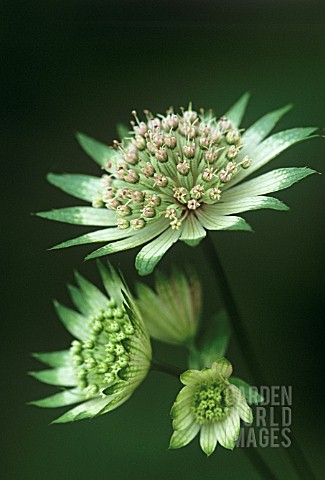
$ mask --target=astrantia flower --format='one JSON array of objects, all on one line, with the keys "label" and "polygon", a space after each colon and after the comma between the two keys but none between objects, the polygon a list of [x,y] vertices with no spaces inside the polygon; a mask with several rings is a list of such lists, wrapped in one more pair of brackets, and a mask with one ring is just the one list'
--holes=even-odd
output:
[{"label": "astrantia flower", "polygon": [[178,344],[191,345],[196,334],[199,323],[201,311],[201,284],[196,276],[192,271],[186,274],[174,269],[169,276],[165,275],[161,272],[156,272],[155,279],[155,291],[143,283],[138,283],[137,288],[138,298],[136,302],[151,336],[156,339],[167,343]]},{"label": "astrantia flower", "polygon": [[207,455],[213,454],[218,442],[224,447],[228,449],[234,448],[240,432],[240,418],[250,424],[253,420],[252,412],[246,401],[244,394],[231,381],[232,365],[224,357],[212,364],[211,368],[200,370],[188,370],[180,376],[181,382],[185,385],[178,395],[171,411],[174,431],[170,443],[170,448],[179,448],[188,444],[200,432],[200,446]]},{"label": "astrantia flower", "polygon": [[211,111],[194,111],[191,105],[180,113],[175,113],[171,107],[165,115],[154,115],[145,110],[146,120],[140,122],[135,111],[131,132],[125,134],[121,142],[115,141],[112,148],[79,133],[78,139],[83,148],[100,166],[105,172],[101,179],[84,175],[48,175],[48,181],[77,198],[91,202],[92,207],[74,207],[38,213],[44,218],[75,224],[107,227],[61,244],[54,248],[60,248],[87,243],[104,242],[109,243],[86,257],[93,258],[144,245],[136,258],[136,267],[141,275],[150,274],[165,252],[179,239],[192,246],[197,245],[206,235],[206,230],[251,230],[243,218],[232,215],[250,210],[269,208],[277,210],[287,210],[287,206],[278,200],[264,195],[286,188],[314,172],[308,168],[285,168],[275,170],[236,186],[240,182],[260,168],[291,145],[310,137],[316,128],[295,128],[277,133],[265,139],[280,118],[290,109],[289,105],[264,116],[246,130],[239,128],[249,96],[245,94],[224,116],[216,118]]},{"label": "astrantia flower", "polygon": [[113,410],[128,400],[134,391],[148,374],[151,358],[151,348],[148,333],[137,308],[124,283],[109,264],[109,270],[98,264],[105,288],[110,298],[105,295],[96,287],[77,273],[76,278],[79,287],[70,286],[69,290],[73,301],[80,313],[55,303],[57,313],[68,330],[76,339],[72,341],[70,349],[64,351],[35,354],[36,358],[53,368],[31,373],[34,377],[45,383],[62,387],[62,392],[31,403],[37,406],[49,408],[80,404],[53,422],[61,423],[93,417]]}]

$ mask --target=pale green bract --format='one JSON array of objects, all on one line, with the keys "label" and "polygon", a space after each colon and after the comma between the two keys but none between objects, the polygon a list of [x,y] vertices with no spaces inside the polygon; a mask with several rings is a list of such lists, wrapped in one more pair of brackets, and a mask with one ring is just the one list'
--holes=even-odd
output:
[{"label": "pale green bract", "polygon": [[[240,419],[248,423],[252,423],[253,415],[245,397],[246,392],[250,396],[250,387],[244,382],[237,379],[232,384],[232,366],[228,360],[221,358],[212,364],[211,368],[200,370],[189,370],[180,375],[180,379],[184,386],[178,395],[171,411],[174,432],[171,438],[169,447],[173,449],[181,448],[191,442],[196,435],[200,434],[200,446],[207,455],[212,455],[218,443],[225,448],[230,449],[234,448],[240,433]],[[258,396],[254,396],[254,402],[261,400]],[[238,381],[241,382],[240,388],[237,387]],[[246,390],[242,391],[244,385]]]},{"label": "pale green bract", "polygon": [[166,115],[155,116],[145,110],[146,122],[139,121],[136,112],[132,112],[135,118],[130,133],[120,125],[118,129],[123,138],[111,148],[83,134],[77,134],[78,141],[89,156],[94,159],[105,173],[101,179],[92,176],[75,174],[48,174],[48,181],[65,192],[93,205],[73,207],[38,213],[41,217],[57,221],[82,225],[106,227],[62,243],[53,248],[61,248],[90,243],[107,243],[86,257],[88,259],[142,246],[136,258],[136,267],[141,275],[148,275],[174,243],[180,240],[192,246],[197,246],[205,236],[207,230],[252,230],[248,223],[236,214],[247,211],[265,208],[277,210],[288,210],[287,206],[278,199],[264,195],[286,188],[315,172],[309,168],[282,168],[274,170],[248,181],[238,184],[290,146],[311,137],[316,128],[294,128],[276,133],[266,138],[283,115],[290,109],[290,105],[267,114],[246,130],[239,127],[250,95],[244,94],[226,114],[218,119],[210,111],[197,113],[190,104],[187,110],[176,115],[171,108]]},{"label": "pale green bract", "polygon": [[155,291],[143,283],[137,283],[137,298],[136,302],[149,331],[151,337],[163,342],[178,345],[192,346],[199,324],[201,312],[201,284],[194,272],[189,270],[186,275],[174,267],[170,275],[166,275],[158,270],[155,275]]},{"label": "pale green bract", "polygon": [[79,311],[75,311],[55,302],[57,313],[67,329],[76,339],[72,341],[70,350],[33,354],[37,359],[52,368],[33,372],[30,374],[42,382],[60,387],[60,392],[44,399],[31,402],[32,405],[48,408],[61,407],[75,404],[79,404],[52,422],[62,423],[94,417],[108,412],[118,407],[127,401],[146,376],[150,368],[151,350],[149,335],[140,313],[127,287],[115,270],[109,264],[107,269],[99,262],[98,266],[107,295],[80,275],[76,274],[77,287],[69,285],[69,292],[75,306]]}]

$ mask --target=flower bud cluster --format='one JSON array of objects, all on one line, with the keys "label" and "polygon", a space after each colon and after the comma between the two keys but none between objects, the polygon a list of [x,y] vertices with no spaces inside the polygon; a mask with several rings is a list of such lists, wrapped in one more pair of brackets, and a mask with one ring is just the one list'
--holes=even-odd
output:
[{"label": "flower bud cluster", "polygon": [[129,339],[134,335],[135,330],[126,312],[124,307],[117,307],[115,301],[111,298],[106,309],[101,311],[93,317],[89,325],[91,333],[89,337],[83,341],[73,340],[70,348],[70,352],[76,375],[79,389],[84,391],[90,397],[94,396],[101,392],[106,388],[114,384],[126,376],[130,357]]},{"label": "flower bud cluster", "polygon": [[192,400],[192,411],[197,422],[202,425],[203,424],[222,420],[230,411],[233,404],[231,391],[227,387],[228,383],[224,380],[218,381],[214,380],[199,384]]},{"label": "flower bud cluster", "polygon": [[[247,157],[239,161],[240,152],[243,146],[240,131],[234,127],[227,117],[214,118],[211,111],[207,113],[200,109],[200,114],[192,109],[191,103],[187,110],[181,108],[181,114],[176,114],[171,107],[165,116],[161,115],[155,116],[145,109],[146,121],[140,121],[135,111],[131,112],[136,120],[131,122],[132,130],[130,137],[123,139],[122,143],[114,142],[116,151],[114,168],[108,168],[108,175],[103,176],[103,189],[100,196],[93,201],[93,206],[97,208],[105,207],[116,211],[117,225],[120,229],[140,229],[145,227],[148,222],[154,222],[162,216],[169,218],[172,228],[179,228],[186,216],[206,203],[211,204],[220,201],[223,186],[231,180],[241,168],[248,168],[252,161]],[[168,208],[174,209],[175,202],[178,207],[171,217]]]}]

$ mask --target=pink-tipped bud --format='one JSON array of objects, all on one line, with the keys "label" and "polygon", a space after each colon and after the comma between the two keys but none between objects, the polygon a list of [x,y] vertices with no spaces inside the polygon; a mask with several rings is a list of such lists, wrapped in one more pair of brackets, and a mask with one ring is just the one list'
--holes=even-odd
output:
[{"label": "pink-tipped bud", "polygon": [[127,205],[119,205],[116,210],[120,216],[128,216],[132,214],[132,212],[131,208]]},{"label": "pink-tipped bud", "polygon": [[139,176],[134,170],[128,170],[127,174],[124,177],[124,179],[126,182],[134,184],[138,182],[140,177]]},{"label": "pink-tipped bud", "polygon": [[192,144],[188,144],[183,147],[183,151],[186,157],[190,159],[195,157],[195,145],[194,143]]},{"label": "pink-tipped bud", "polygon": [[177,144],[177,140],[175,136],[173,135],[166,135],[164,138],[164,142],[167,147],[171,149],[173,149],[175,148]]},{"label": "pink-tipped bud", "polygon": [[204,193],[204,187],[201,185],[195,185],[191,190],[191,196],[197,199],[203,198],[202,197]]},{"label": "pink-tipped bud", "polygon": [[156,214],[156,212],[154,208],[149,206],[145,206],[142,211],[142,215],[146,218],[153,218]]},{"label": "pink-tipped bud", "polygon": [[117,221],[117,225],[119,229],[126,229],[130,227],[130,223],[127,219],[121,218]]},{"label": "pink-tipped bud", "polygon": [[153,194],[146,197],[147,205],[149,206],[156,207],[160,206],[161,202],[161,198],[157,195],[155,194]]},{"label": "pink-tipped bud", "polygon": [[155,154],[157,150],[157,149],[156,145],[153,142],[149,141],[150,142],[147,142],[146,146],[148,151],[150,152],[148,153]]},{"label": "pink-tipped bud", "polygon": [[231,130],[227,133],[226,138],[227,143],[232,144],[233,144],[237,145],[240,141],[241,139],[240,134],[238,130],[232,129],[234,130]]},{"label": "pink-tipped bud", "polygon": [[219,154],[217,150],[211,150],[205,153],[205,160],[208,161],[206,162],[211,164],[214,163],[217,159]]},{"label": "pink-tipped bud", "polygon": [[118,166],[120,167],[117,167],[115,174],[115,178],[121,180],[123,179],[125,174],[125,170],[123,166]]},{"label": "pink-tipped bud", "polygon": [[164,187],[168,185],[168,180],[166,176],[162,175],[154,174],[155,181],[158,187]]},{"label": "pink-tipped bud", "polygon": [[252,163],[252,159],[250,157],[246,156],[245,156],[242,161],[241,164],[242,168],[245,169],[249,168],[250,167]]},{"label": "pink-tipped bud", "polygon": [[148,121],[148,125],[149,129],[153,129],[152,130],[156,129],[160,127],[160,123],[161,123],[159,119],[160,118],[153,118]]},{"label": "pink-tipped bud", "polygon": [[220,180],[225,183],[229,181],[230,181],[231,177],[231,176],[228,172],[228,171],[223,169],[223,170],[220,171],[219,176]]},{"label": "pink-tipped bud", "polygon": [[134,138],[133,144],[138,150],[142,151],[144,150],[146,146],[146,142],[144,138],[145,137],[139,136],[141,135],[136,135],[135,140]]},{"label": "pink-tipped bud", "polygon": [[211,131],[210,127],[207,125],[203,123],[201,123],[199,127],[199,129],[200,133],[204,136],[209,136],[209,135]]},{"label": "pink-tipped bud", "polygon": [[134,131],[137,135],[144,136],[147,131],[147,124],[143,122],[140,122],[138,126],[134,126]]},{"label": "pink-tipped bud", "polygon": [[181,175],[186,176],[190,172],[190,168],[191,168],[189,163],[187,162],[180,162],[177,166],[177,170]]},{"label": "pink-tipped bud", "polygon": [[145,166],[141,169],[141,172],[146,176],[144,177],[149,178],[151,177],[155,174],[155,170],[153,166],[150,162],[147,162]]},{"label": "pink-tipped bud", "polygon": [[200,146],[203,148],[209,148],[209,147],[211,143],[211,141],[209,137],[205,136],[201,136],[199,140]]},{"label": "pink-tipped bud", "polygon": [[125,162],[132,165],[136,165],[137,164],[139,160],[137,152],[135,148],[131,148],[124,154],[124,158]]},{"label": "pink-tipped bud", "polygon": [[197,113],[196,111],[188,110],[186,111],[184,111],[183,116],[184,120],[187,122],[193,123],[197,118]]},{"label": "pink-tipped bud", "polygon": [[236,173],[237,171],[237,165],[233,162],[229,162],[226,166],[226,168],[227,172],[232,173]]},{"label": "pink-tipped bud", "polygon": [[103,201],[106,202],[114,198],[116,194],[116,190],[113,188],[112,187],[108,187],[103,193]]},{"label": "pink-tipped bud", "polygon": [[196,130],[195,126],[192,125],[188,123],[185,123],[183,127],[183,129],[184,135],[190,139],[194,139],[196,136]]},{"label": "pink-tipped bud", "polygon": [[140,218],[136,219],[130,221],[132,228],[137,229],[141,229],[145,227],[146,223],[144,219],[143,218]]},{"label": "pink-tipped bud", "polygon": [[137,190],[133,190],[130,192],[130,196],[133,203],[143,202],[144,196],[143,192]]},{"label": "pink-tipped bud", "polygon": [[214,170],[210,168],[205,168],[207,169],[204,169],[202,176],[204,180],[208,182],[212,180],[214,176]]},{"label": "pink-tipped bud", "polygon": [[168,154],[166,149],[162,148],[163,149],[158,150],[155,155],[158,161],[162,162],[166,162],[168,159]]},{"label": "pink-tipped bud", "polygon": [[227,157],[231,159],[233,159],[237,157],[239,152],[238,151],[237,147],[235,145],[231,145],[229,148],[228,152],[227,153]]},{"label": "pink-tipped bud", "polygon": [[116,209],[119,205],[120,207],[120,201],[115,198],[115,199],[108,200],[107,204],[106,202],[106,207],[109,209]]},{"label": "pink-tipped bud", "polygon": [[230,120],[226,117],[224,116],[220,118],[219,123],[219,128],[224,131],[227,130],[229,130],[231,127],[232,126]]},{"label": "pink-tipped bud", "polygon": [[154,133],[152,136],[152,141],[155,145],[158,148],[162,147],[164,143],[164,138],[163,134],[159,132],[160,133]]},{"label": "pink-tipped bud", "polygon": [[125,200],[129,198],[130,190],[126,189],[120,189],[118,192],[118,197],[123,199]]}]

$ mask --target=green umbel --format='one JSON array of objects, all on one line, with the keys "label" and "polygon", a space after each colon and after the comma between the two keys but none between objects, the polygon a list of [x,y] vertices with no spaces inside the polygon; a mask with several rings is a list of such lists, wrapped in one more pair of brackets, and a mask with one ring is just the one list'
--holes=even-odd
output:
[{"label": "green umbel", "polygon": [[110,265],[106,268],[98,264],[104,285],[109,297],[105,295],[96,287],[78,274],[76,276],[78,287],[70,286],[69,291],[73,301],[79,312],[70,309],[56,302],[55,304],[58,315],[70,333],[76,337],[72,342],[69,350],[58,352],[35,354],[35,357],[52,368],[31,373],[33,376],[42,382],[67,388],[61,392],[46,398],[31,403],[37,406],[51,408],[79,403],[80,404],[54,421],[60,423],[96,416],[112,410],[125,402],[144,379],[149,371],[151,359],[151,347],[147,329],[129,291],[119,276]]}]

